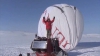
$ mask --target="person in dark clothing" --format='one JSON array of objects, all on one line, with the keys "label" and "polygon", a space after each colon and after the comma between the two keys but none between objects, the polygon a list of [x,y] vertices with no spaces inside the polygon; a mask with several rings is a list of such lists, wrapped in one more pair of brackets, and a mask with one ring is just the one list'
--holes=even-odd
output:
[{"label": "person in dark clothing", "polygon": [[22,56],[21,52],[19,55],[20,56]]},{"label": "person in dark clothing", "polygon": [[43,23],[45,23],[47,32],[47,38],[50,38],[51,34],[52,26],[53,21],[54,23],[55,17],[53,17],[53,20],[50,20],[50,18],[48,16],[46,21],[44,16],[43,18]]},{"label": "person in dark clothing", "polygon": [[37,38],[37,34],[35,34],[35,38]]}]

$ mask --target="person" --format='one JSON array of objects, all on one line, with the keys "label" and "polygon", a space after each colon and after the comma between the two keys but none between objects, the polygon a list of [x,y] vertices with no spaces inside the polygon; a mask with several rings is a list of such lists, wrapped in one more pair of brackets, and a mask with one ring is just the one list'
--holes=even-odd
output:
[{"label": "person", "polygon": [[19,55],[20,56],[22,56],[21,52]]},{"label": "person", "polygon": [[53,19],[54,20],[50,20],[49,16],[48,16],[46,21],[44,16],[43,19],[43,23],[45,23],[47,32],[47,38],[50,38],[51,34],[52,26],[53,21],[54,22],[55,18],[54,16]]},{"label": "person", "polygon": [[42,38],[36,34],[35,35],[35,39],[39,40],[38,39],[40,40]]},{"label": "person", "polygon": [[35,34],[35,38],[37,38],[37,34]]}]

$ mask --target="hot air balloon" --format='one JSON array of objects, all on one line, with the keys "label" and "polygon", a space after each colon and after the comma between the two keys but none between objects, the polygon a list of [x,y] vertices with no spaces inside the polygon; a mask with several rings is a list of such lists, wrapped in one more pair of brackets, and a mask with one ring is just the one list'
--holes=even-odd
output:
[{"label": "hot air balloon", "polygon": [[78,9],[74,6],[66,4],[56,4],[52,6],[50,6],[47,8],[46,9],[42,15],[41,16],[40,21],[39,19],[38,30],[38,35],[42,37],[46,37],[46,33],[47,34],[45,26],[43,22],[42,21],[44,16],[47,17],[48,17],[48,13],[51,20],[52,20],[55,15],[55,20],[53,24],[52,25],[52,36],[53,38],[58,37],[59,38],[60,46],[62,49],[67,50],[68,50],[68,51],[73,49],[74,48],[75,48],[82,36],[83,30],[83,18],[81,14]]},{"label": "hot air balloon", "polygon": [[46,8],[44,12],[42,14],[39,21],[38,28],[38,36],[42,37],[46,37],[47,33],[46,31],[46,27],[44,23],[43,22],[43,17],[47,18],[48,17],[49,17],[51,21],[53,18],[54,16],[55,18],[55,20],[52,25],[51,35],[52,33],[51,38],[58,38],[59,40],[59,47],[63,50],[67,52],[75,48],[78,43],[80,40],[82,36],[83,30],[83,26],[84,28],[83,23],[83,18],[79,10],[74,6],[66,4],[57,4],[50,6]]}]

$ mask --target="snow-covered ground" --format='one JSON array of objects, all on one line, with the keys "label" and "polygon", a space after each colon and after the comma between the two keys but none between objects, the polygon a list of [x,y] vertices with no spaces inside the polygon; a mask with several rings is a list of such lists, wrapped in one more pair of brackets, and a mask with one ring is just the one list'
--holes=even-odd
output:
[{"label": "snow-covered ground", "polygon": [[[34,35],[33,33],[28,33],[20,32],[20,35],[18,31],[18,35],[16,32],[15,34],[12,32],[8,32],[7,35],[2,35],[5,33],[1,32],[0,35],[0,56],[17,56],[21,53],[24,55],[22,56],[26,56],[28,52],[29,53],[32,53],[32,50],[30,50],[30,45],[33,39]],[[86,35],[87,34],[83,35],[83,36],[79,43],[74,50],[73,50],[69,52],[68,53],[69,56],[100,56],[100,34],[88,34]],[[10,37],[7,37],[8,36]]]},{"label": "snow-covered ground", "polygon": [[[68,53],[69,56],[100,56],[100,38],[98,37],[99,38],[95,37],[87,37],[89,38],[85,37],[84,38],[83,37],[79,43],[76,48]],[[18,56],[21,52],[23,55],[24,56],[28,55],[26,54],[30,52],[32,53],[32,51],[30,49],[30,45],[25,46],[25,45],[20,46],[22,45],[19,46],[17,45],[18,46],[14,45],[16,46],[10,46],[6,45],[8,46],[0,46],[0,56]]]},{"label": "snow-covered ground", "polygon": [[69,55],[70,56],[100,56],[100,36],[96,37],[97,36],[93,37],[83,37],[79,43],[74,50],[73,50],[68,53]]},{"label": "snow-covered ground", "polygon": [[23,55],[24,56],[28,55],[26,54],[30,52],[31,54],[32,50],[30,50],[30,46],[32,41],[33,41],[34,37],[34,33],[23,32],[19,31],[0,31],[0,56],[18,56],[21,52]]},{"label": "snow-covered ground", "polygon": [[28,55],[27,54],[27,53],[31,52],[29,53],[33,52],[28,48],[30,47],[24,46],[0,46],[0,56],[18,56],[20,53],[24,56]]}]

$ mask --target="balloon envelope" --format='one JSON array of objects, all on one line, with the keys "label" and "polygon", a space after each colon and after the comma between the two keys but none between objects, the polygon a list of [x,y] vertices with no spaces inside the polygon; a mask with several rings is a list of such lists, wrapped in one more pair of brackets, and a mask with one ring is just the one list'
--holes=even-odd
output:
[{"label": "balloon envelope", "polygon": [[55,38],[55,37],[59,38],[59,40],[60,48],[61,48],[66,51],[69,51],[75,48],[82,36],[83,30],[83,19],[81,14],[77,8],[71,5],[65,4],[56,4],[51,6],[50,6],[47,8],[46,9],[41,16],[39,21],[38,28],[38,36],[42,37],[46,37],[47,33],[46,31],[46,27],[44,23],[43,24],[43,19],[44,15],[46,19],[48,16],[50,19],[51,21],[55,15],[55,19],[53,23],[52,24],[52,36],[50,37]]}]

